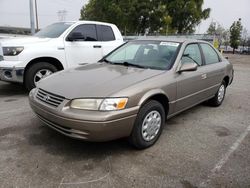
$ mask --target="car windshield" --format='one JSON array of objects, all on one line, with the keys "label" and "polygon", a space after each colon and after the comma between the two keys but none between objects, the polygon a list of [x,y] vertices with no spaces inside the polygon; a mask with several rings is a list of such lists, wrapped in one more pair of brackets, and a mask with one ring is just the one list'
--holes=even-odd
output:
[{"label": "car windshield", "polygon": [[163,70],[167,70],[171,68],[172,64],[175,59],[178,47],[179,47],[180,43],[176,42],[160,41],[132,41],[127,43],[110,54],[103,60],[107,62],[108,63],[117,64],[127,66],[134,66],[140,68],[146,68]]},{"label": "car windshield", "polygon": [[67,29],[74,23],[70,22],[61,22],[59,23],[55,23],[51,25],[48,26],[37,33],[35,35],[36,37],[47,38],[56,38],[58,37]]}]

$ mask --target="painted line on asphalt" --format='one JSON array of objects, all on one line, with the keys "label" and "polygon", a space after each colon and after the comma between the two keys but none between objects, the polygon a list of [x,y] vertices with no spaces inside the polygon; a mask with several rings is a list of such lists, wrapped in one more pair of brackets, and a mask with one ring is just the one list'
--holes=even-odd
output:
[{"label": "painted line on asphalt", "polygon": [[208,176],[206,181],[202,182],[199,187],[207,187],[207,186],[211,180],[221,169],[224,165],[229,159],[232,154],[237,150],[242,142],[248,134],[250,131],[250,124],[245,130],[234,143],[227,152],[218,162],[211,171],[209,176]]},{"label": "painted line on asphalt", "polygon": [[87,184],[97,182],[104,180],[104,179],[109,177],[112,170],[110,159],[110,158],[108,155],[106,159],[108,164],[107,167],[107,173],[104,175],[95,179],[85,181],[81,182],[64,182],[64,176],[61,180],[58,188],[59,188],[63,185],[76,185]]}]

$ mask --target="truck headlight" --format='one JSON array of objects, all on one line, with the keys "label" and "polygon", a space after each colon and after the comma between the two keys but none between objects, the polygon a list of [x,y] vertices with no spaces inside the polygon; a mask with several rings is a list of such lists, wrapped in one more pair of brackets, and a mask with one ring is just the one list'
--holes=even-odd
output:
[{"label": "truck headlight", "polygon": [[15,56],[19,54],[23,51],[24,47],[3,47],[3,55],[6,56]]},{"label": "truck headlight", "polygon": [[128,100],[128,98],[107,98],[105,99],[75,99],[71,101],[70,107],[76,109],[89,110],[93,110],[98,111],[96,110],[104,111],[108,111],[121,110],[125,108]]}]

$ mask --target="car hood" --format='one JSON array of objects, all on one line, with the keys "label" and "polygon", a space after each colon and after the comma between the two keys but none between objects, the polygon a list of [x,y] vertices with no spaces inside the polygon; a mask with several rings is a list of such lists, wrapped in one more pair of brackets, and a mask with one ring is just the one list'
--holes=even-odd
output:
[{"label": "car hood", "polygon": [[123,66],[121,65],[113,65],[105,63],[95,63],[60,72],[50,76],[42,80],[38,83],[37,87],[49,92],[62,96],[68,99],[81,98],[98,97],[108,97],[115,93],[132,85],[160,74],[164,72],[160,70],[144,69]]},{"label": "car hood", "polygon": [[1,40],[1,43],[3,47],[6,46],[10,47],[11,46],[22,46],[32,44],[34,43],[47,42],[52,39],[48,38],[42,38],[36,37],[30,36],[32,37],[16,37],[12,38],[4,39]]}]

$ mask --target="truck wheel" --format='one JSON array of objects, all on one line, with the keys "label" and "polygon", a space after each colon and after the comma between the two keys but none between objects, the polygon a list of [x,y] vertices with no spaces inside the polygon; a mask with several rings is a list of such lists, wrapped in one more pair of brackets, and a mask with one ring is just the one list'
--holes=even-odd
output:
[{"label": "truck wheel", "polygon": [[129,138],[129,142],[134,146],[139,149],[143,149],[147,148],[151,146],[157,141],[161,134],[165,120],[165,114],[163,106],[157,101],[153,100],[151,100],[144,104],[139,111],[139,112],[136,119],[133,130]]},{"label": "truck wheel", "polygon": [[29,91],[34,88],[36,87],[37,82],[46,77],[52,74],[53,73],[58,71],[58,69],[53,65],[49,63],[45,62],[37,62],[29,67],[25,74],[25,86],[27,89]]}]

